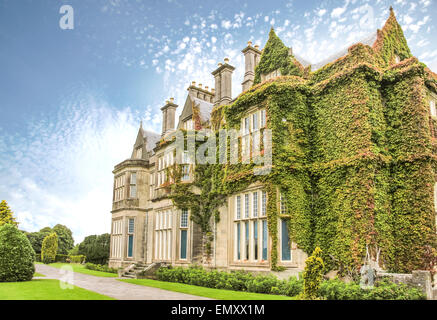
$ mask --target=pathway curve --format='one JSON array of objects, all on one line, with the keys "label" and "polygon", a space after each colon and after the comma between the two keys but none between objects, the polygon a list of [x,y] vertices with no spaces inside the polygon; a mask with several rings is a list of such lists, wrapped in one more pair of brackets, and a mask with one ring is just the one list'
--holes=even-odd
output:
[{"label": "pathway curve", "polygon": [[120,300],[210,300],[208,298],[170,291],[128,283],[116,280],[117,278],[100,277],[73,272],[73,277],[70,281],[64,272],[60,269],[41,264],[35,264],[36,272],[40,273],[46,276],[40,279],[54,279],[63,280],[76,286],[105,295]]}]

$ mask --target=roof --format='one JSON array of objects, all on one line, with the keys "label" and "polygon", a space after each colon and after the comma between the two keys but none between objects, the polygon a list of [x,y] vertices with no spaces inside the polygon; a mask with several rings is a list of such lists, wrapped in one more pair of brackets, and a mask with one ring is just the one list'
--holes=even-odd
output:
[{"label": "roof", "polygon": [[142,129],[142,132],[143,136],[146,140],[146,150],[149,151],[153,151],[154,148],[161,138],[161,135],[153,132]]},{"label": "roof", "polygon": [[191,97],[192,101],[193,100],[195,107],[198,107],[199,109],[200,119],[202,123],[209,121],[211,117],[211,113],[213,108],[213,104],[211,103],[195,97]]},{"label": "roof", "polygon": [[[349,46],[340,51],[317,63],[311,65],[311,71],[314,71],[319,69],[331,62],[332,62],[348,54],[348,50]],[[361,44],[372,46],[375,42],[377,38],[377,34],[376,31],[360,41],[356,42],[357,43],[363,43]]]}]

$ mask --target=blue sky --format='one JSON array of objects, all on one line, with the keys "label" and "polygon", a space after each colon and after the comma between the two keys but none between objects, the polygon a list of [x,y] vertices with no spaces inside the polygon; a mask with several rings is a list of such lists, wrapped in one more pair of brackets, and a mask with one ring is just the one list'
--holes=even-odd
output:
[{"label": "blue sky", "polygon": [[[436,17],[437,5],[435,0],[360,1],[356,0],[308,1],[209,1],[71,0],[67,1],[41,0],[0,0],[0,174],[3,179],[0,185],[0,198],[7,200],[21,223],[21,228],[30,231],[61,223],[71,227],[77,242],[90,234],[109,232],[112,194],[112,170],[114,165],[129,157],[141,119],[147,129],[160,132],[161,120],[160,108],[168,97],[174,97],[179,105],[183,105],[188,84],[192,81],[213,87],[213,79],[210,73],[226,56],[236,68],[233,77],[233,96],[240,93],[244,66],[241,51],[249,40],[263,47],[271,25],[286,45],[293,47],[293,51],[312,63],[316,63],[381,28],[389,13],[388,8],[392,5],[414,55],[436,72],[437,64]],[[65,3],[74,8],[74,30],[62,30],[59,26],[60,8]]]}]

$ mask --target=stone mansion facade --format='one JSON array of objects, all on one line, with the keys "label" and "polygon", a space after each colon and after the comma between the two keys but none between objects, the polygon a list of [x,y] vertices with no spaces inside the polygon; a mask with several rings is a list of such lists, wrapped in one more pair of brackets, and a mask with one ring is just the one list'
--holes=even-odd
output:
[{"label": "stone mansion facade", "polygon": [[[287,49],[287,55],[274,55],[283,50],[282,43],[275,47],[276,35],[271,37],[263,50],[249,42],[244,49],[245,69],[241,95],[232,97],[233,67],[227,58],[211,73],[215,80],[215,88],[204,87],[200,84],[191,83],[178,121],[175,116],[179,107],[172,97],[162,107],[162,133],[153,133],[140,127],[130,157],[115,166],[109,265],[113,267],[125,267],[135,263],[149,265],[158,261],[180,267],[203,263],[201,227],[190,219],[190,210],[177,207],[168,196],[168,184],[172,182],[167,175],[167,168],[173,165],[176,159],[171,145],[161,143],[164,138],[180,129],[188,131],[206,128],[220,128],[232,122],[228,119],[213,116],[224,107],[242,110],[237,125],[244,131],[241,141],[241,153],[250,149],[253,135],[270,126],[273,131],[273,158],[276,154],[275,133],[273,107],[268,100],[281,89],[292,97],[283,110],[283,123],[293,123],[283,129],[291,134],[283,142],[302,140],[301,132],[308,132],[308,142],[293,145],[292,151],[306,156],[288,156],[300,165],[289,165],[290,174],[284,181],[284,190],[271,200],[264,180],[253,181],[227,197],[220,209],[220,220],[213,224],[210,267],[229,270],[271,271],[273,266],[298,272],[304,269],[306,259],[315,245],[320,246],[332,256],[350,265],[362,259],[366,247],[377,245],[386,257],[386,266],[397,261],[407,261],[409,252],[393,250],[399,223],[386,222],[385,213],[390,211],[391,217],[415,217],[417,207],[401,201],[396,192],[402,189],[404,198],[421,197],[420,220],[409,220],[408,225],[422,224],[425,244],[434,245],[435,223],[435,206],[433,191],[436,170],[433,163],[418,159],[410,159],[409,169],[415,186],[413,191],[394,185],[401,177],[399,160],[392,166],[392,159],[397,156],[430,153],[432,158],[436,154],[434,149],[437,90],[437,76],[427,69],[416,76],[411,70],[419,67],[416,60],[404,46],[403,34],[399,45],[386,45],[396,21],[392,10],[390,17],[383,29],[323,62],[313,66]],[[412,149],[390,138],[395,130],[404,137],[401,125],[389,121],[410,107],[395,104],[387,88],[394,88],[406,101],[420,92],[420,112],[413,113],[421,128],[417,139],[425,146],[423,150]],[[183,160],[180,182],[190,183],[194,179],[195,165]],[[396,79],[412,79],[416,92],[406,95]],[[307,114],[312,118],[312,127],[300,127],[293,119],[304,119]],[[279,64],[272,70],[266,60],[279,57],[288,63]],[[269,214],[269,201],[276,201],[277,215]],[[346,89],[357,83],[360,89],[350,92]],[[332,103],[332,110],[324,109],[329,98]],[[279,190],[282,184],[279,179],[272,184]],[[251,98],[263,90],[258,102]],[[420,186],[416,179],[422,180],[422,173],[427,177]],[[386,223],[392,231],[379,227]],[[273,226],[268,219],[277,219]],[[274,249],[277,257],[272,260]],[[247,107],[241,107],[247,99]],[[354,196],[349,190],[357,191]]]}]

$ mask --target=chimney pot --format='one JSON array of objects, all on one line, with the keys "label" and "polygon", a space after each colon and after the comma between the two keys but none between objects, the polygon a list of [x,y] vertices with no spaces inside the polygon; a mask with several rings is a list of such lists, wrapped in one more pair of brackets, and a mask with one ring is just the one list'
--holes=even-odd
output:
[{"label": "chimney pot", "polygon": [[170,102],[173,103],[174,102],[174,98],[172,98],[174,97],[170,98]]},{"label": "chimney pot", "polygon": [[199,88],[202,88],[202,83],[199,83],[198,87],[199,85]]},{"label": "chimney pot", "polygon": [[215,88],[212,88],[211,91],[213,93],[215,93]]},{"label": "chimney pot", "polygon": [[252,46],[252,41],[248,41],[248,46]]},{"label": "chimney pot", "polygon": [[222,67],[222,63],[218,63],[219,68],[221,65]]},{"label": "chimney pot", "polygon": [[192,86],[195,86],[196,85],[196,81],[192,81]]},{"label": "chimney pot", "polygon": [[224,58],[224,62],[227,63],[229,62],[229,58]]},{"label": "chimney pot", "polygon": [[254,45],[255,49],[259,50],[259,45],[255,45],[255,47]]},{"label": "chimney pot", "polygon": [[209,91],[208,90],[208,88],[210,87],[206,86],[205,85],[205,90]]}]

